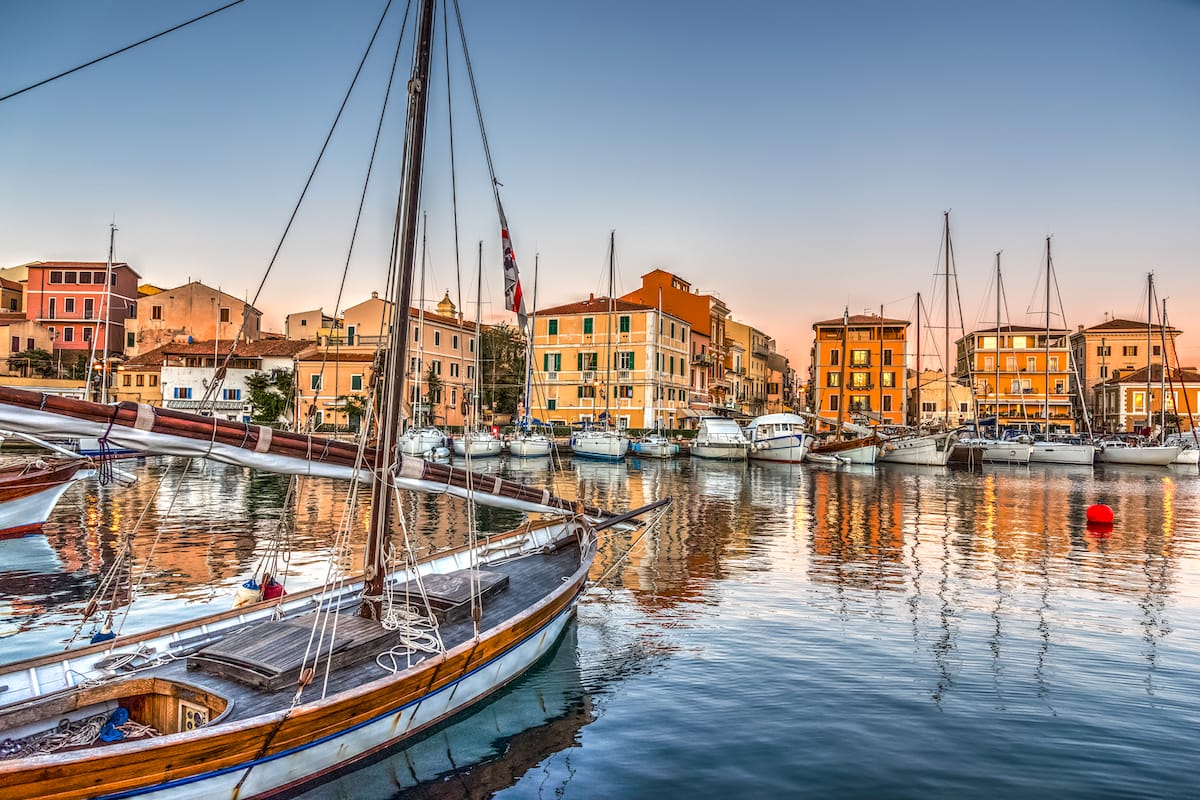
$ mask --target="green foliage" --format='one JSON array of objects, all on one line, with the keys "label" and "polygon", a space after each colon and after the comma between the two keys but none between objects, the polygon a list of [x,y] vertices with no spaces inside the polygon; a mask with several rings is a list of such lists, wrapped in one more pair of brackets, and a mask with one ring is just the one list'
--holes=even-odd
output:
[{"label": "green foliage", "polygon": [[252,412],[251,417],[254,423],[278,426],[282,423],[286,424],[290,419],[295,397],[295,375],[292,370],[280,368],[269,372],[256,372],[246,378]]},{"label": "green foliage", "polygon": [[351,395],[342,395],[337,398],[338,405],[334,409],[346,416],[348,428],[356,431],[361,427],[361,422],[366,415],[367,398],[361,394],[353,394]]},{"label": "green foliage", "polygon": [[518,401],[524,393],[525,341],[518,329],[505,323],[484,330],[481,339],[481,372],[480,389],[483,405],[490,408],[494,414],[515,414]]},{"label": "green foliage", "polygon": [[26,377],[40,377],[47,378],[56,376],[58,371],[57,366],[51,353],[41,348],[35,348],[11,355],[8,359],[8,366],[10,370],[15,371]]}]

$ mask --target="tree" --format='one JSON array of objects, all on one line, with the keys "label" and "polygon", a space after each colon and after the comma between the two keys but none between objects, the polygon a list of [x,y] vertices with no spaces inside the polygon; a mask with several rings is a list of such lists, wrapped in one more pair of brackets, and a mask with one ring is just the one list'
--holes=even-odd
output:
[{"label": "tree", "polygon": [[251,408],[251,418],[254,423],[275,426],[290,420],[294,403],[295,389],[295,375],[293,371],[285,368],[278,368],[269,372],[255,372],[246,378]]},{"label": "tree", "polygon": [[482,333],[480,354],[482,363],[479,388],[484,406],[490,407],[494,413],[507,414],[515,413],[518,402],[524,394],[525,350],[525,340],[517,328],[506,323],[485,329]]},{"label": "tree", "polygon": [[8,369],[18,372],[25,377],[36,376],[46,378],[55,376],[57,371],[53,356],[50,352],[40,348],[35,348],[11,355],[8,360]]},{"label": "tree", "polygon": [[359,430],[362,420],[366,414],[366,397],[360,394],[342,395],[337,398],[337,404],[334,409],[347,417],[347,426],[354,431]]}]

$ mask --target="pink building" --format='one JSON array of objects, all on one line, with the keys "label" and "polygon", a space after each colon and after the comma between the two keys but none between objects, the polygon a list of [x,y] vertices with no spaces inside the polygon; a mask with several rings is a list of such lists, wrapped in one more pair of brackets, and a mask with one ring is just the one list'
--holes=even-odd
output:
[{"label": "pink building", "polygon": [[105,285],[106,262],[32,262],[28,267],[25,306],[25,317],[45,327],[50,334],[55,352],[87,353],[91,350],[95,339],[97,355],[102,354],[106,346],[110,353],[121,353],[125,349],[125,319],[136,316],[136,306],[138,274],[125,263],[113,263],[111,287]]}]

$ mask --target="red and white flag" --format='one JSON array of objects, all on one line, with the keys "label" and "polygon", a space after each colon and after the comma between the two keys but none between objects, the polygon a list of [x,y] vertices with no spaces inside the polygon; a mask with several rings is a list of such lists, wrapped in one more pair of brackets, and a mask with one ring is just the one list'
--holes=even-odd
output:
[{"label": "red and white flag", "polygon": [[517,313],[519,329],[524,333],[527,323],[527,316],[514,252],[504,212],[501,207],[499,213],[500,217],[503,257],[505,296],[505,308]]}]

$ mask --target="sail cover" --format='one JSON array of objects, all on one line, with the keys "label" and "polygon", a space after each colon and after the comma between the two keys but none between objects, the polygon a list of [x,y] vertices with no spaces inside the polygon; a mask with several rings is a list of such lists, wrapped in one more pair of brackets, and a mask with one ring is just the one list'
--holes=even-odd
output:
[{"label": "sail cover", "polygon": [[[77,437],[105,439],[111,444],[152,454],[204,458],[271,472],[348,480],[372,481],[375,451],[368,447],[360,464],[357,444],[187,413],[130,402],[107,405],[9,388],[0,386],[0,429],[18,431],[46,438]],[[527,512],[576,513],[576,503],[524,484],[403,455],[392,477],[400,488],[428,493],[445,493],[474,500],[482,504]],[[593,507],[582,507],[585,515],[599,519],[609,513]]]}]

